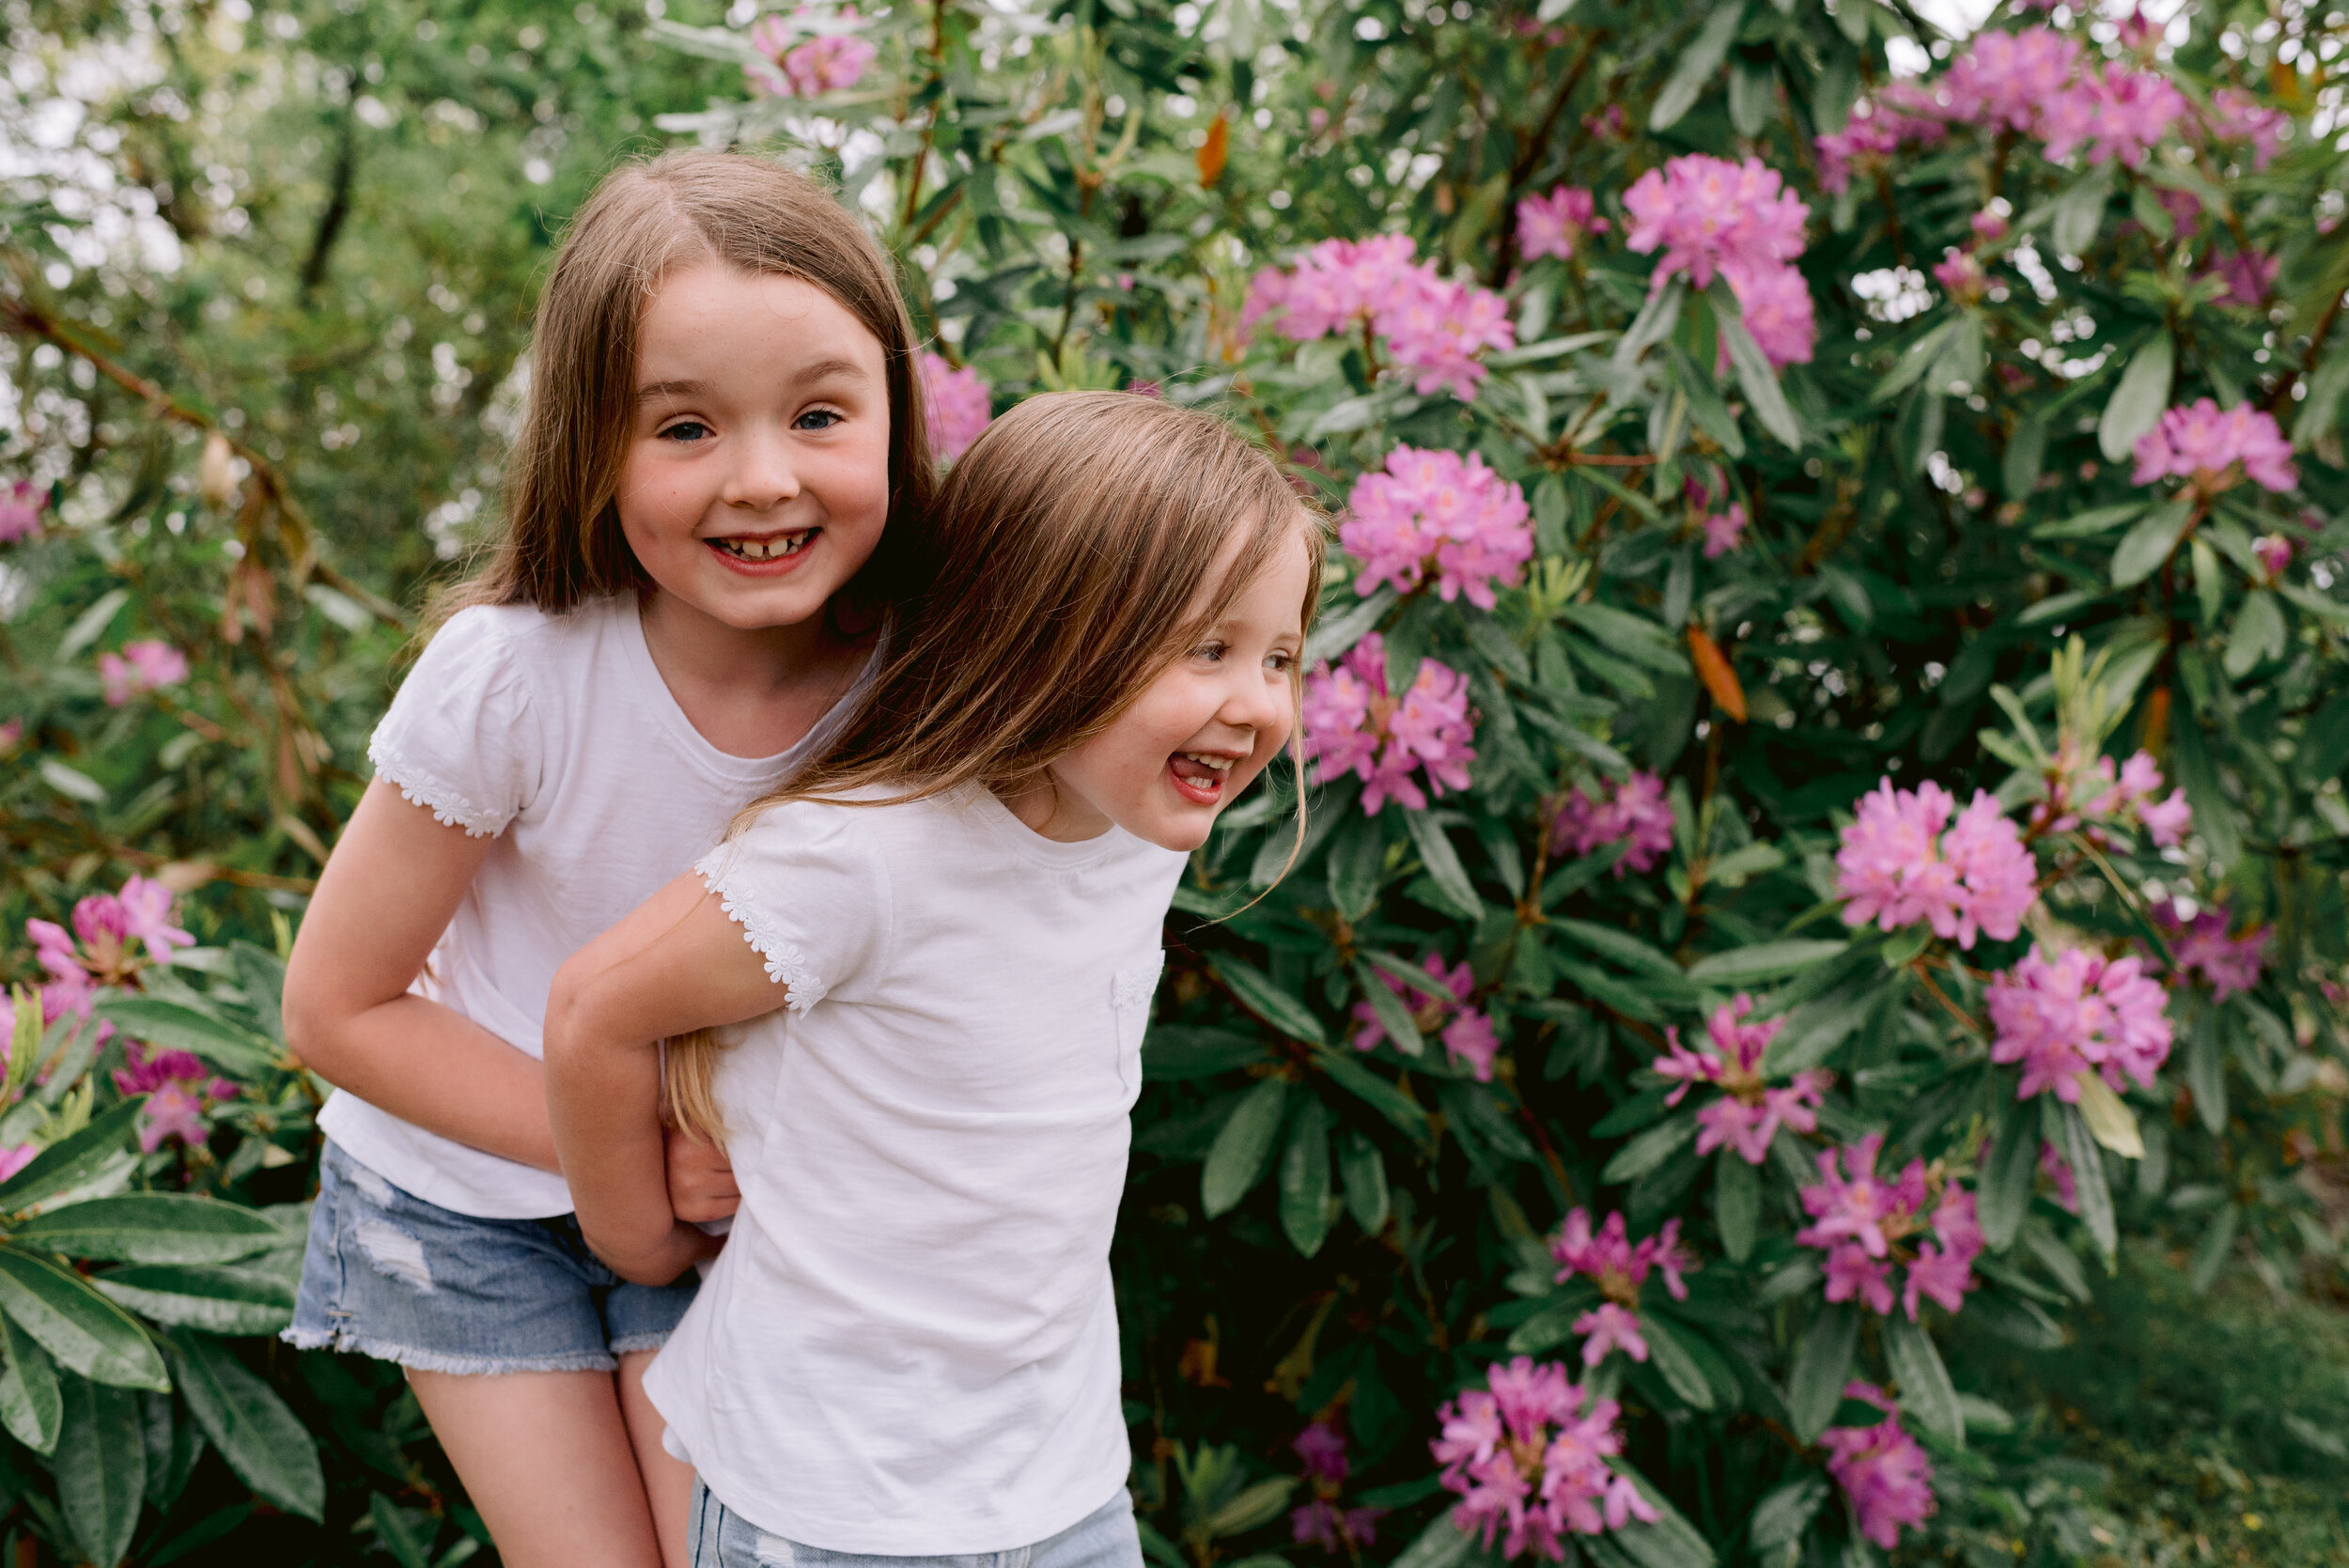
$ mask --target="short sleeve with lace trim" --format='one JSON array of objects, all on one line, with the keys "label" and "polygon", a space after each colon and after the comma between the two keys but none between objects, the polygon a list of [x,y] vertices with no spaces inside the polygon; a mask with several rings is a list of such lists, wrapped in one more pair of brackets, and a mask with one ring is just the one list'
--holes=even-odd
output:
[{"label": "short sleeve with lace trim", "polygon": [[377,777],[396,785],[408,801],[430,810],[437,820],[476,837],[498,834],[533,801],[543,773],[542,730],[515,644],[521,632],[539,619],[536,612],[479,606],[455,614],[429,642],[370,740],[368,753]]},{"label": "short sleeve with lace trim", "polygon": [[819,801],[793,801],[767,809],[754,823],[696,862],[695,870],[761,958],[770,980],[787,987],[786,1007],[801,1014],[877,968],[891,929],[891,894],[883,857],[863,830],[857,808]]}]

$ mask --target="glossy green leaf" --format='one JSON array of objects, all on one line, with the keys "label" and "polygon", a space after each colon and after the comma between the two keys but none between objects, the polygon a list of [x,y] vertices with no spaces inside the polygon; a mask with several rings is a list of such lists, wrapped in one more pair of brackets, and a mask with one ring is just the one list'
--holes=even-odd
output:
[{"label": "glossy green leaf", "polygon": [[1364,1102],[1408,1136],[1415,1140],[1423,1139],[1429,1130],[1426,1112],[1393,1084],[1349,1056],[1326,1049],[1314,1052],[1313,1063],[1335,1082]]},{"label": "glossy green leaf", "polygon": [[1724,1252],[1733,1262],[1743,1264],[1752,1252],[1762,1215],[1762,1187],[1760,1173],[1733,1146],[1718,1150],[1714,1194],[1717,1223]]},{"label": "glossy green leaf", "polygon": [[120,1387],[166,1390],[170,1386],[160,1353],[138,1321],[69,1270],[10,1246],[0,1246],[0,1310],[39,1343],[65,1368],[91,1379]]},{"label": "glossy green leaf", "polygon": [[2170,556],[2193,516],[2192,503],[2181,497],[2156,508],[2130,528],[2115,552],[2110,579],[2116,587],[2129,587],[2151,576]]},{"label": "glossy green leaf", "polygon": [[289,1323],[294,1306],[293,1285],[276,1274],[226,1265],[137,1264],[92,1276],[91,1283],[111,1299],[154,1322],[226,1334],[274,1333]]},{"label": "glossy green leaf", "polygon": [[1721,0],[1675,62],[1672,72],[1657,95],[1650,113],[1649,130],[1662,131],[1680,121],[1721,67],[1743,18],[1744,0]]},{"label": "glossy green leaf", "polygon": [[1426,871],[1441,893],[1451,912],[1464,919],[1475,919],[1484,907],[1458,855],[1431,812],[1413,811],[1405,813],[1412,840]]},{"label": "glossy green leaf", "polygon": [[1355,1129],[1345,1129],[1338,1135],[1337,1160],[1346,1208],[1366,1234],[1376,1235],[1385,1229],[1392,1206],[1384,1158],[1375,1141]]},{"label": "glossy green leaf", "polygon": [[55,1252],[73,1258],[155,1264],[226,1263],[286,1244],[282,1229],[248,1208],[193,1194],[134,1193],[94,1199],[41,1213],[16,1228],[9,1238],[22,1246]]},{"label": "glossy green leaf", "polygon": [[1268,1077],[1243,1096],[1211,1146],[1202,1172],[1202,1204],[1206,1218],[1213,1219],[1234,1207],[1253,1188],[1265,1172],[1282,1121],[1287,1088],[1285,1079]]},{"label": "glossy green leaf", "polygon": [[2115,1265],[2117,1248],[2117,1222],[2098,1145],[2086,1122],[2076,1107],[2064,1106],[2060,1114],[2063,1131],[2062,1151],[2073,1171],[2081,1219],[2109,1272]]},{"label": "glossy green leaf", "polygon": [[1279,987],[1269,977],[1247,963],[1221,955],[1214,962],[1215,971],[1243,1006],[1283,1035],[1314,1045],[1326,1044],[1327,1036],[1319,1020],[1294,996]]},{"label": "glossy green leaf", "polygon": [[86,1126],[43,1150],[4,1183],[0,1183],[0,1213],[15,1213],[86,1183],[100,1173],[124,1147],[136,1126],[145,1097],[127,1098],[93,1119]]},{"label": "glossy green leaf", "polygon": [[325,1483],[316,1442],[272,1389],[245,1366],[226,1345],[207,1335],[181,1330],[169,1337],[181,1394],[206,1436],[245,1483],[272,1504],[314,1521],[323,1519]]},{"label": "glossy green leaf", "polygon": [[1662,1377],[1669,1389],[1691,1408],[1703,1412],[1714,1408],[1713,1392],[1693,1353],[1681,1338],[1683,1330],[1660,1314],[1644,1312],[1640,1313],[1641,1331],[1649,1348],[1649,1363]]},{"label": "glossy green leaf", "polygon": [[1881,1319],[1882,1340],[1890,1366],[1899,1387],[1902,1408],[1922,1427],[1953,1446],[1963,1446],[1965,1425],[1955,1389],[1931,1336],[1898,1311]]},{"label": "glossy green leaf", "polygon": [[1799,1540],[1826,1499],[1829,1485],[1823,1477],[1806,1476],[1786,1483],[1767,1494],[1754,1509],[1747,1530],[1754,1549],[1766,1554]]},{"label": "glossy green leaf", "polygon": [[2038,1111],[2027,1103],[2014,1099],[2004,1078],[1996,1079],[2002,1098],[1988,1160],[1976,1192],[1977,1216],[1986,1245],[1995,1251],[2004,1251],[2014,1242],[2028,1213],[2038,1171],[2041,1143]]},{"label": "glossy green leaf", "polygon": [[1797,1436],[1806,1443],[1813,1441],[1831,1421],[1850,1374],[1859,1338],[1859,1321],[1858,1309],[1849,1304],[1824,1306],[1816,1314],[1799,1344],[1786,1391],[1786,1404]]},{"label": "glossy green leaf", "polygon": [[1788,975],[1843,954],[1850,944],[1842,940],[1787,939],[1735,949],[1711,955],[1690,966],[1687,977],[1696,983],[1728,988],[1745,987]]},{"label": "glossy green leaf", "polygon": [[1326,1239],[1334,1217],[1329,1113],[1317,1098],[1308,1097],[1291,1121],[1279,1169],[1279,1213],[1283,1232],[1300,1255],[1313,1258]]},{"label": "glossy green leaf", "polygon": [[2119,462],[2129,457],[2139,439],[2152,429],[2168,405],[2175,356],[2175,344],[2167,330],[2156,332],[2135,351],[2106,405],[2098,425],[2099,448],[2107,461]]},{"label": "glossy green leaf", "polygon": [[1684,1110],[1666,1121],[1637,1135],[1611,1157],[1601,1173],[1601,1181],[1610,1185],[1637,1179],[1679,1154],[1683,1147],[1693,1141],[1698,1129],[1693,1110]]},{"label": "glossy green leaf", "polygon": [[1410,1008],[1403,997],[1384,982],[1368,963],[1358,961],[1354,967],[1358,984],[1379,1026],[1398,1051],[1407,1056],[1416,1057],[1423,1053],[1425,1046]]},{"label": "glossy green leaf", "polygon": [[60,1382],[54,1363],[37,1341],[5,1315],[0,1315],[0,1354],[5,1354],[6,1367],[0,1367],[0,1422],[15,1439],[43,1455],[52,1452],[57,1441],[62,1415]]},{"label": "glossy green leaf", "polygon": [[58,1501],[70,1530],[89,1563],[115,1564],[127,1554],[138,1522],[146,1487],[146,1452],[138,1398],[129,1391],[79,1378],[66,1378],[62,1388],[62,1421],[54,1452]]},{"label": "glossy green leaf", "polygon": [[280,1052],[273,1043],[242,1028],[175,1001],[130,992],[101,992],[95,1002],[95,1016],[128,1034],[160,1048],[190,1051],[230,1077],[251,1079],[263,1079],[277,1065]]}]

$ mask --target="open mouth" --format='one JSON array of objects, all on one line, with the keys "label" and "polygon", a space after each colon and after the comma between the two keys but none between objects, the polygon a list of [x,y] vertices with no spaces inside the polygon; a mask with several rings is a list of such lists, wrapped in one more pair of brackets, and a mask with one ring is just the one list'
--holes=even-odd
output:
[{"label": "open mouth", "polygon": [[802,554],[820,531],[817,527],[765,535],[741,535],[707,538],[701,541],[723,561],[739,567],[772,567],[790,561]]},{"label": "open mouth", "polygon": [[1222,802],[1230,770],[1243,758],[1234,755],[1198,752],[1184,752],[1171,755],[1168,763],[1169,778],[1178,796],[1197,805],[1219,805]]}]

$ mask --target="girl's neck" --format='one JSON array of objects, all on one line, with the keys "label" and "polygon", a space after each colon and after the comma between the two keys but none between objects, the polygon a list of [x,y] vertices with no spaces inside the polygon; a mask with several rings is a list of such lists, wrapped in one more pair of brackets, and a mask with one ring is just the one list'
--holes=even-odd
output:
[{"label": "girl's neck", "polygon": [[668,691],[693,727],[719,751],[737,756],[760,757],[780,753],[802,737],[852,683],[870,647],[870,632],[844,633],[825,613],[792,625],[743,629],[727,624],[655,587],[640,597],[640,620],[648,652]]}]

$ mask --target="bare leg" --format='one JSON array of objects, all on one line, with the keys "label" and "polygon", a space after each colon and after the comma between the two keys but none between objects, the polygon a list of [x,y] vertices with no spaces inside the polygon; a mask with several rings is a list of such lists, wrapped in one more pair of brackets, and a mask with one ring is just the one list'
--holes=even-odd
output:
[{"label": "bare leg", "polygon": [[686,1568],[693,1468],[671,1456],[661,1445],[664,1421],[644,1392],[643,1376],[658,1351],[646,1350],[620,1354],[617,1383],[621,1410],[635,1454],[665,1568]]},{"label": "bare leg", "polygon": [[[665,1568],[613,1373],[547,1372],[473,1375],[409,1370],[408,1376],[419,1403],[508,1568]],[[677,1503],[677,1545],[683,1542],[684,1501]]]}]

